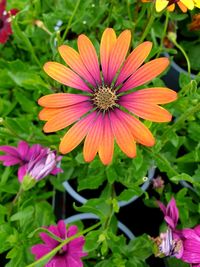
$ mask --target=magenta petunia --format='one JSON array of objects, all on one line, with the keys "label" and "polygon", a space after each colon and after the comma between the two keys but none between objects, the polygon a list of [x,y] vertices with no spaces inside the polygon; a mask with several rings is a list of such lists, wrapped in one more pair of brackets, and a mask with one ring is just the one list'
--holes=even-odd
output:
[{"label": "magenta petunia", "polygon": [[17,13],[19,11],[16,9],[11,9],[11,10],[7,12],[6,9],[6,0],[0,0],[0,43],[4,44],[5,43],[6,43],[9,37],[12,33],[11,24],[11,17]]},{"label": "magenta petunia", "polygon": [[[0,155],[0,161],[2,161],[4,166],[9,166],[18,165],[20,166],[18,170],[18,179],[20,183],[22,182],[24,177],[27,173],[36,175],[36,168],[34,168],[34,173],[33,170],[33,166],[35,166],[39,167],[37,171],[37,177],[39,177],[38,175],[41,170],[40,171],[41,163],[44,169],[44,167],[44,163],[47,158],[49,160],[45,162],[48,163],[48,168],[48,169],[52,175],[56,175],[58,173],[62,171],[63,170],[57,167],[57,166],[59,162],[61,159],[61,157],[56,155],[56,151],[52,151],[51,154],[49,149],[44,147],[39,144],[34,144],[31,148],[28,143],[24,141],[20,141],[17,147],[10,146],[4,145],[6,146],[0,146],[0,151],[4,151],[5,155]],[[49,167],[50,167],[49,162],[50,158],[51,160],[51,170]],[[54,161],[52,165],[52,162],[52,158],[54,158]],[[47,164],[46,165],[47,168]]]},{"label": "magenta petunia", "polygon": [[[64,246],[62,248],[45,266],[46,267],[83,267],[83,264],[81,258],[88,255],[87,254],[87,253],[83,251],[83,247],[85,242],[83,235],[74,239]],[[32,253],[35,255],[36,260],[39,259],[54,249],[54,248],[60,244],[59,241],[56,240],[49,236],[49,235],[45,233],[41,233],[40,236],[44,243],[35,245],[31,249]],[[77,226],[71,226],[67,229],[65,224],[63,220],[60,220],[56,226],[54,225],[50,225],[52,226],[45,228],[47,229],[55,235],[61,239],[64,240],[67,238],[74,236],[76,234],[78,230]]]}]

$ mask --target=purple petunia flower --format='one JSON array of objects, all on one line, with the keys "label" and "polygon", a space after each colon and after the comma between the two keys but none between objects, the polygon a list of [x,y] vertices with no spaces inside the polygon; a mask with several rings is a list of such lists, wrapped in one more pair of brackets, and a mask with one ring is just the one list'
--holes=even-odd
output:
[{"label": "purple petunia flower", "polygon": [[[39,144],[34,144],[31,148],[26,141],[21,141],[18,143],[18,147],[6,146],[0,146],[0,151],[4,151],[5,155],[0,155],[0,161],[3,161],[3,165],[6,166],[20,165],[19,169],[18,170],[18,179],[20,183],[22,182],[24,177],[27,173],[31,171],[32,174],[33,170],[33,166],[36,166],[36,162],[40,161],[40,163],[43,162],[43,168],[44,166],[45,159],[48,159],[47,162],[49,167],[49,161],[51,157],[51,164],[52,162],[52,156],[54,159],[54,164],[50,166],[52,167],[50,171],[47,175],[50,173],[53,175],[55,175],[63,170],[59,168],[58,169],[57,165],[59,161],[60,161],[62,157],[58,156],[56,156],[56,152],[54,151],[50,153],[50,149],[43,147]],[[34,175],[36,172],[36,168],[34,168]],[[40,164],[37,164],[38,168]],[[42,159],[43,156],[43,161]]]},{"label": "purple petunia flower", "polygon": [[[81,236],[74,239],[64,246],[62,248],[45,266],[46,267],[83,267],[83,264],[81,260],[82,257],[87,256],[87,252],[83,252],[83,248],[85,241],[83,236]],[[38,244],[32,247],[31,250],[34,255],[35,255],[36,259],[36,260],[42,257],[51,251],[57,246],[61,243],[58,241],[49,236],[48,234],[44,233],[40,233],[40,236],[44,243],[42,244]],[[51,226],[46,228],[47,229],[55,235],[61,239],[65,240],[65,239],[73,236],[77,233],[78,229],[77,226],[70,226],[67,230],[65,224],[63,220],[60,220],[57,225],[58,226],[52,225]]]}]

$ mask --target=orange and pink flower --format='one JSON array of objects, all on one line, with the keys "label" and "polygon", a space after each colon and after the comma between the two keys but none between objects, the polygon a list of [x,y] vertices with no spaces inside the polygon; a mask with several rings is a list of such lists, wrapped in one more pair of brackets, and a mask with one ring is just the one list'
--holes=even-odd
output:
[{"label": "orange and pink flower", "polygon": [[152,43],[148,41],[141,44],[132,51],[126,59],[131,40],[131,34],[129,30],[125,30],[117,38],[114,29],[107,28],[103,33],[100,45],[100,68],[98,57],[95,49],[89,38],[83,34],[78,37],[78,52],[66,45],[59,46],[59,52],[68,67],[56,62],[47,62],[44,66],[44,70],[50,77],[63,84],[82,91],[80,94],[64,93],[51,94],[41,97],[38,102],[43,108],[39,115],[40,120],[47,121],[43,128],[46,133],[54,132],[65,128],[75,123],[67,132],[62,139],[59,148],[60,152],[64,154],[68,153],[78,146],[85,138],[83,150],[84,158],[86,162],[92,161],[98,153],[101,160],[105,165],[111,163],[113,157],[114,145],[114,140],[120,148],[128,157],[132,158],[136,156],[136,142],[146,146],[154,146],[155,140],[150,131],[138,118],[156,122],[169,122],[172,117],[170,113],[158,105],[168,103],[174,101],[177,97],[177,93],[167,88],[148,88],[136,90],[136,88],[149,82],[164,71],[169,64],[169,60],[165,57],[152,60],[146,64],[142,65],[145,60],[148,56],[152,47]]}]

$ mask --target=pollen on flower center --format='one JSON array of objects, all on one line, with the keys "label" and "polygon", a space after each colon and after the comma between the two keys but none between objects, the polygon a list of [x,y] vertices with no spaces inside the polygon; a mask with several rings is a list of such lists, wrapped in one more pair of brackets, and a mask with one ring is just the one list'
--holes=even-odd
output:
[{"label": "pollen on flower center", "polygon": [[97,108],[105,111],[115,106],[116,104],[117,97],[114,91],[109,87],[105,87],[101,86],[103,87],[99,87],[97,91],[94,93],[93,97],[93,101]]}]

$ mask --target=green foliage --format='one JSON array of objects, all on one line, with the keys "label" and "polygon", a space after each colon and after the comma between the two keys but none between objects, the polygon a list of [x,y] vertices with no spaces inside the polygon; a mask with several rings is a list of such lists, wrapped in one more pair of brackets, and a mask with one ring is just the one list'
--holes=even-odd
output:
[{"label": "green foliage", "polygon": [[[151,130],[157,141],[155,147],[147,147],[137,144],[137,157],[130,159],[115,145],[113,161],[109,166],[103,166],[98,156],[90,163],[86,163],[83,158],[82,145],[63,157],[61,167],[64,171],[56,176],[50,176],[44,180],[37,182],[35,186],[24,192],[21,188],[17,176],[17,166],[0,166],[0,253],[4,253],[8,262],[5,267],[24,267],[33,262],[34,258],[30,251],[31,246],[42,242],[38,234],[43,226],[48,226],[58,221],[54,214],[57,209],[53,204],[55,200],[55,192],[64,191],[63,182],[69,180],[80,194],[94,190],[97,195],[82,205],[75,203],[73,207],[75,212],[90,213],[94,214],[100,219],[101,227],[87,233],[85,247],[88,255],[84,260],[84,267],[148,267],[146,261],[152,254],[152,244],[150,238],[145,234],[129,241],[119,230],[117,226],[117,217],[121,210],[118,201],[129,201],[133,196],[143,197],[144,203],[150,208],[155,208],[157,198],[166,203],[174,196],[178,206],[180,215],[179,228],[188,227],[193,227],[199,223],[200,206],[199,202],[200,192],[200,138],[200,95],[199,91],[200,75],[192,81],[189,74],[181,73],[179,77],[180,91],[176,102],[165,106],[173,115],[172,123],[153,123],[149,121],[143,121],[144,125]],[[130,29],[132,33],[131,50],[143,39],[153,42],[153,48],[146,62],[157,57],[165,51],[175,56],[175,61],[186,68],[185,62],[182,58],[182,54],[174,48],[164,47],[168,30],[173,31],[190,60],[192,71],[199,72],[200,68],[199,45],[199,33],[192,33],[188,31],[187,25],[193,12],[183,14],[177,11],[169,14],[169,27],[163,27],[167,12],[155,13],[153,3],[144,3],[134,0],[121,1],[91,0],[78,1],[70,0],[12,0],[7,2],[7,10],[18,8],[19,12],[12,20],[12,29],[13,33],[6,44],[0,46],[0,145],[9,145],[16,146],[20,140],[24,140],[31,144],[38,144],[58,150],[59,142],[68,129],[51,134],[45,134],[42,130],[44,122],[39,121],[38,115],[41,109],[37,103],[39,98],[44,95],[60,92],[77,92],[72,89],[58,83],[46,75],[43,70],[44,63],[48,61],[63,62],[58,52],[59,45],[66,44],[77,49],[77,35],[84,33],[89,37],[99,52],[99,43],[102,33],[106,27],[113,27],[118,35],[123,29]],[[148,170],[155,165],[159,174],[164,177],[165,183],[163,190],[154,192],[152,195],[142,191],[141,187],[146,180]],[[166,87],[160,75],[152,80],[149,85],[143,85],[136,89],[151,87]],[[184,267],[189,266],[174,258],[169,258],[166,263],[170,266]],[[147,30],[151,14],[155,15],[148,32]],[[85,224],[77,223],[80,231],[84,230]],[[66,200],[66,211],[71,208]],[[196,40],[185,40],[191,37]],[[36,266],[44,266],[44,262]],[[77,10],[73,10],[77,4]]]}]

